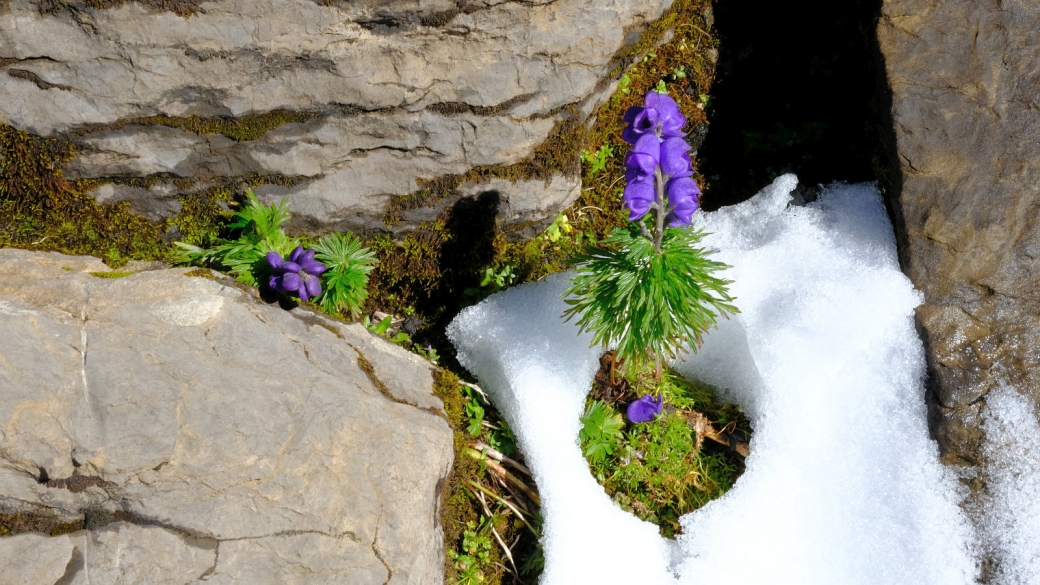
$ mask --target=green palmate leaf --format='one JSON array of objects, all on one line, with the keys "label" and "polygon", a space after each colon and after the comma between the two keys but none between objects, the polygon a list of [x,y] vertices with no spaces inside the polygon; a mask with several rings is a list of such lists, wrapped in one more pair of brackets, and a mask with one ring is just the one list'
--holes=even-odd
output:
[{"label": "green palmate leaf", "polygon": [[593,345],[615,345],[618,358],[642,364],[656,356],[670,359],[676,357],[687,343],[694,351],[702,342],[703,333],[716,326],[717,318],[738,312],[727,290],[728,281],[711,275],[729,266],[708,259],[706,251],[695,246],[705,235],[699,230],[670,228],[665,231],[659,255],[654,249],[653,242],[641,235],[637,225],[633,224],[627,229],[617,229],[604,242],[606,249],[590,248],[574,262],[577,272],[565,294],[567,320],[577,317],[579,329],[593,332]]},{"label": "green palmate leaf", "polygon": [[598,400],[590,403],[581,418],[582,427],[579,433],[579,438],[584,447],[585,456],[592,463],[600,462],[613,453],[614,445],[621,436],[624,422],[619,414],[603,402]]},{"label": "green palmate leaf", "polygon": [[360,240],[348,233],[334,233],[321,238],[314,246],[316,258],[327,266],[328,270],[324,275],[325,287],[323,293],[316,301],[328,312],[349,312],[354,319],[360,316],[362,304],[367,297],[367,286],[369,275],[376,263],[376,257],[374,253],[361,245]]},{"label": "green palmate leaf", "polygon": [[299,244],[299,240],[287,236],[280,226],[289,216],[287,199],[282,199],[279,203],[266,206],[260,202],[250,189],[245,205],[234,213],[234,220],[228,227],[240,231],[236,240],[222,240],[217,246],[205,250],[195,246],[179,242],[180,252],[178,260],[183,263],[227,270],[241,282],[255,286],[271,271],[266,261],[267,253],[273,251],[285,257]]}]

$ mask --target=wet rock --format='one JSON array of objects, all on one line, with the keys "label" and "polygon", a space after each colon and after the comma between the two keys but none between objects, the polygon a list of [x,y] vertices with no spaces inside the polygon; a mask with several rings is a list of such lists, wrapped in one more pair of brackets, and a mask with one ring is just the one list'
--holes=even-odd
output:
[{"label": "wet rock", "polygon": [[980,403],[998,385],[1009,384],[1040,402],[1040,235],[1040,118],[1036,114],[1036,89],[1040,83],[1040,5],[1028,2],[979,3],[927,2],[920,0],[885,0],[877,31],[891,89],[901,183],[888,193],[894,211],[904,267],[914,284],[925,293],[926,303],[917,311],[933,375],[933,417],[940,446],[949,461],[980,462]]},{"label": "wet rock", "polygon": [[[54,554],[40,552],[35,572],[62,576],[77,550],[91,575],[111,575],[97,582],[135,583],[163,573],[176,582],[258,583],[261,573],[281,583],[440,583],[443,577],[443,550],[437,510],[440,484],[452,466],[452,433],[432,392],[432,370],[428,362],[365,331],[298,308],[288,311],[265,303],[227,281],[185,275],[186,269],[148,270],[117,278],[98,277],[108,270],[98,259],[0,249],[0,429],[0,514],[48,517],[46,525],[87,529],[45,541]],[[31,537],[24,535],[0,540],[0,568],[18,558],[15,545]]]},{"label": "wet rock", "polygon": [[[143,178],[164,183],[160,194],[148,189],[99,192],[99,198],[131,199],[151,216],[177,213],[172,205],[145,202],[245,182],[270,184],[270,198],[288,194],[306,229],[379,227],[392,197],[420,191],[420,182],[464,173],[476,167],[511,165],[529,158],[557,124],[570,117],[584,118],[609,95],[614,55],[639,39],[639,32],[671,5],[668,0],[596,3],[574,0],[507,2],[292,2],[285,0],[227,0],[197,3],[113,2],[118,7],[101,9],[65,1],[9,0],[0,9],[0,117],[18,129],[73,140],[79,154],[67,166],[68,176],[120,183]],[[577,182],[577,172],[554,170],[546,177],[510,183],[501,193],[516,209],[538,210],[533,221],[551,220],[566,200],[557,198],[547,212],[540,200],[529,200],[545,180]]]}]

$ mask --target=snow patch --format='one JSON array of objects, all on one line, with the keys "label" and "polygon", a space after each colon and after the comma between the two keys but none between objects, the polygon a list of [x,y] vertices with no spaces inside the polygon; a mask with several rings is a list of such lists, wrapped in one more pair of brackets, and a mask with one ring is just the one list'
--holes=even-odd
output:
[{"label": "snow patch", "polygon": [[741,313],[707,336],[702,351],[674,365],[683,375],[713,383],[749,414],[755,431],[745,473],[727,495],[682,519],[685,534],[674,542],[660,537],[656,527],[617,508],[591,475],[578,447],[579,416],[598,363],[599,348],[589,349],[589,337],[561,319],[567,274],[501,292],[461,313],[448,329],[462,364],[477,376],[514,430],[538,483],[543,503],[545,564],[542,585],[605,584],[918,584],[953,585],[975,581],[972,530],[956,502],[955,481],[939,463],[937,448],[928,436],[923,395],[924,355],[913,325],[913,309],[922,299],[898,268],[893,234],[876,186],[834,184],[807,208],[788,205],[797,179],[787,174],[748,202],[697,217],[698,224],[711,232],[704,244],[719,251],[714,257],[733,266],[727,273]]}]

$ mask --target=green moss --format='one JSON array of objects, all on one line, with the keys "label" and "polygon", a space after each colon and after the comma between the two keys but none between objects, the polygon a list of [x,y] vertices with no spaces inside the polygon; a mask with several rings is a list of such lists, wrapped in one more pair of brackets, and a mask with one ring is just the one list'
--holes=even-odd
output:
[{"label": "green moss", "polygon": [[129,203],[100,204],[85,192],[90,185],[65,179],[61,168],[74,154],[74,146],[66,140],[40,137],[0,124],[0,247],[18,247],[46,251],[57,251],[74,255],[92,255],[100,257],[113,266],[120,266],[130,259],[150,260],[162,258],[168,246],[162,239],[162,225],[132,213]]},{"label": "green moss", "polygon": [[[286,124],[306,122],[320,116],[315,112],[302,112],[279,109],[268,112],[237,117],[203,117],[196,115],[185,117],[174,117],[163,115],[123,120],[113,125],[106,125],[104,129],[112,129],[131,125],[162,126],[181,129],[201,135],[220,134],[234,141],[249,141],[258,139],[268,132]],[[96,128],[86,128],[79,133],[85,134]]]},{"label": "green moss", "polygon": [[195,268],[184,273],[184,276],[189,277],[195,277],[211,279],[221,278],[211,270],[207,268]]},{"label": "green moss", "polygon": [[450,371],[441,369],[434,374],[434,394],[442,399],[447,419],[453,431],[453,440],[454,461],[452,469],[447,479],[441,487],[440,521],[444,531],[445,553],[445,583],[456,583],[457,571],[450,553],[451,548],[459,549],[463,534],[468,522],[477,522],[481,515],[481,509],[478,502],[474,500],[465,486],[465,481],[480,478],[483,474],[478,461],[465,455],[465,450],[469,448],[470,437],[466,431],[467,420],[465,410],[466,400],[461,391],[458,377]]},{"label": "green moss", "polygon": [[[707,385],[687,382],[672,371],[666,371],[660,381],[655,380],[650,366],[626,375],[622,382],[609,384],[609,361],[605,359],[587,403],[583,446],[592,472],[610,497],[623,509],[644,520],[658,524],[663,535],[670,538],[681,532],[679,517],[698,509],[727,492],[744,470],[743,460],[735,453],[709,440],[698,441],[690,413],[702,413],[718,431],[732,422],[732,436],[746,444],[752,434],[749,421],[735,405],[718,402],[713,389]],[[628,402],[655,392],[660,393],[669,408],[653,422],[629,425],[623,430],[601,434],[597,432],[605,413],[622,425],[621,413]],[[589,426],[597,442],[595,456],[590,455]]]},{"label": "green moss", "polygon": [[[15,247],[43,251],[56,251],[73,255],[91,255],[104,259],[109,266],[120,267],[130,260],[173,260],[173,240],[204,246],[212,245],[225,229],[230,214],[229,207],[240,190],[266,184],[289,186],[297,185],[301,177],[277,175],[252,175],[237,177],[224,177],[206,186],[193,179],[164,174],[145,177],[126,177],[70,181],[64,177],[62,166],[75,156],[75,145],[68,140],[41,137],[0,124],[0,247]],[[181,210],[176,217],[153,221],[133,212],[130,202],[99,204],[90,192],[107,183],[149,188],[161,183],[172,183],[180,190],[196,189],[180,198]]]},{"label": "green moss", "polygon": [[70,522],[64,522],[58,519],[54,512],[41,506],[38,513],[20,513],[8,514],[0,513],[0,538],[4,537],[33,532],[57,536],[74,532],[84,528],[84,519],[75,520]]},{"label": "green moss", "polygon": [[199,8],[199,0],[83,0],[79,1],[61,0],[41,0],[38,4],[40,12],[46,14],[54,14],[62,11],[84,7],[101,10],[115,8],[131,2],[138,2],[142,4],[159,10],[172,12],[184,18],[198,14]]},{"label": "green moss", "polygon": [[133,272],[121,271],[105,271],[101,272],[88,272],[93,276],[99,278],[112,279],[116,279],[126,277],[134,274]]}]

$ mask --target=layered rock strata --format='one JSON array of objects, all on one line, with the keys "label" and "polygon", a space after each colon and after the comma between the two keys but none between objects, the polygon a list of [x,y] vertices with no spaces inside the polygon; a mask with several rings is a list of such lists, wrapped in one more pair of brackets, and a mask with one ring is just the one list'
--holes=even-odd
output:
[{"label": "layered rock strata", "polygon": [[[635,42],[644,26],[662,15],[670,0],[587,2],[582,0],[327,2],[308,0],[226,0],[192,3],[7,0],[0,7],[0,121],[45,136],[62,136],[75,142],[79,155],[65,168],[69,178],[96,179],[99,200],[130,200],[143,212],[159,218],[177,212],[179,197],[221,185],[264,185],[256,190],[266,198],[289,197],[300,228],[382,228],[392,198],[420,192],[432,181],[484,169],[464,184],[465,190],[493,190],[501,199],[500,224],[517,229],[549,221],[580,193],[573,151],[551,169],[533,173],[508,168],[526,160],[568,120],[582,121],[609,93],[617,54]],[[409,229],[425,215],[394,217],[395,229]],[[497,174],[508,180],[489,187],[483,181]]]}]

